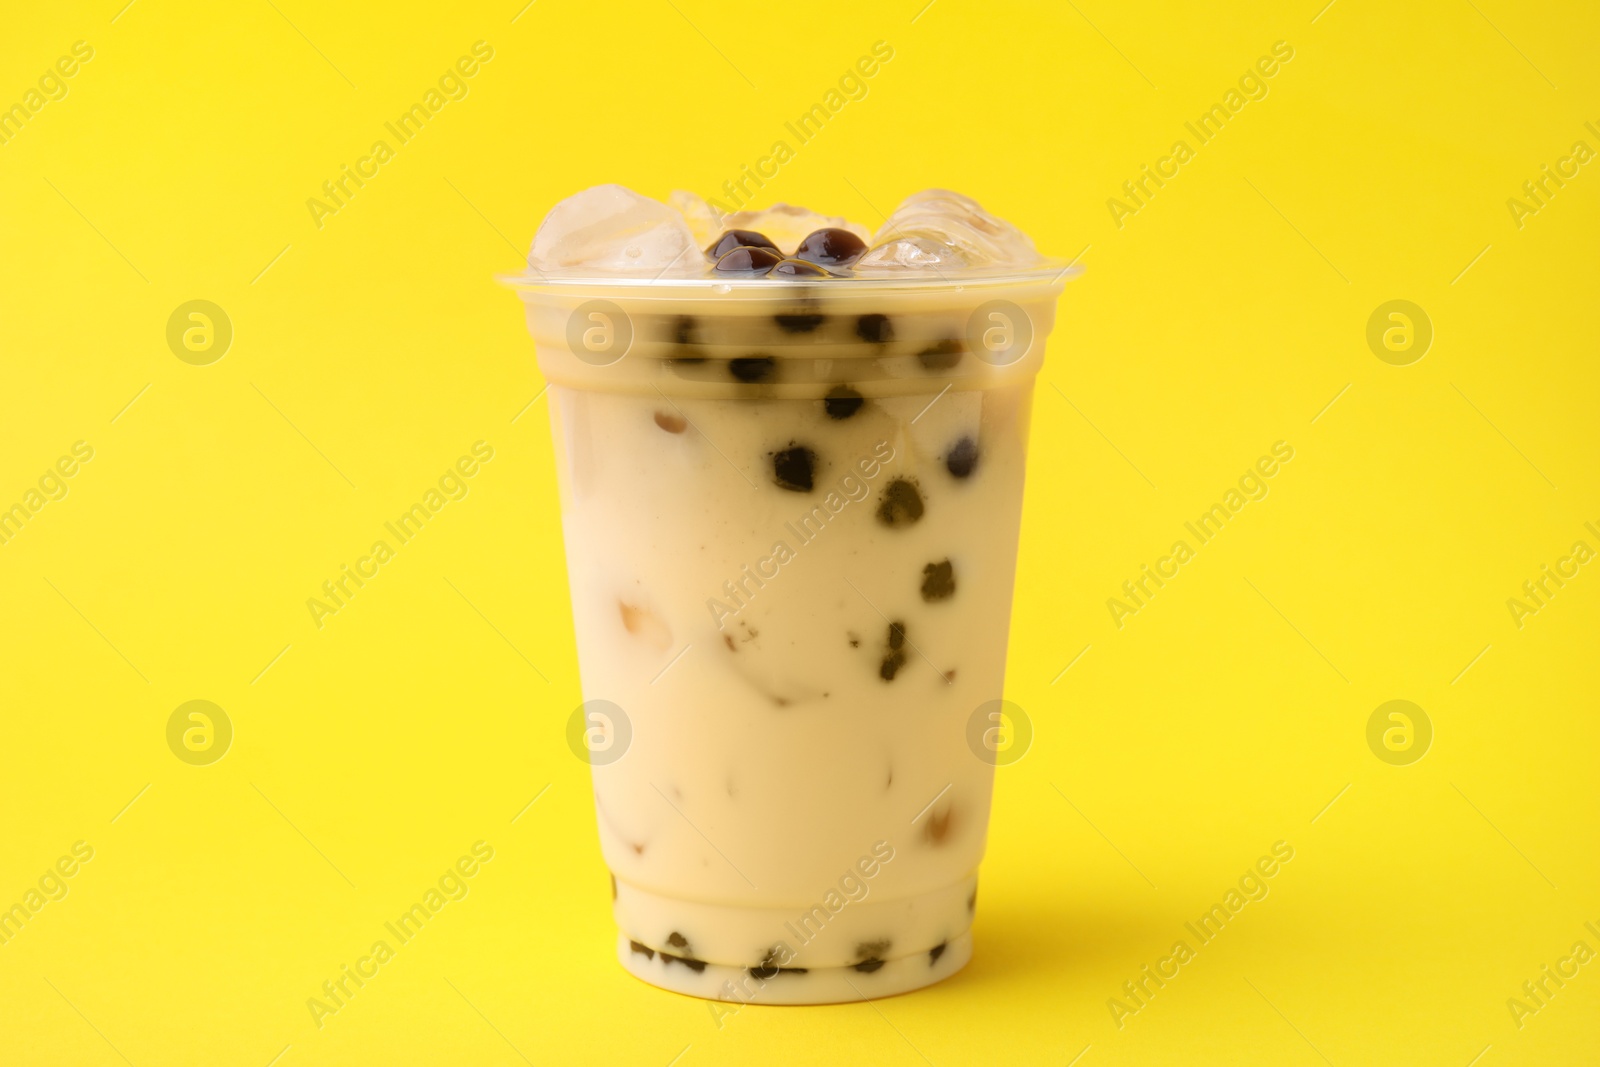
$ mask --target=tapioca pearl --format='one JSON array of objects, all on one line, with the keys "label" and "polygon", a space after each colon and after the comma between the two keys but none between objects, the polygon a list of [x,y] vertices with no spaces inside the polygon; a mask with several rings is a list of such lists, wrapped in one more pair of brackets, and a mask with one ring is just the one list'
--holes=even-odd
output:
[{"label": "tapioca pearl", "polygon": [[814,484],[815,453],[808,447],[791,443],[791,447],[772,453],[773,478],[778,487],[797,492],[810,492]]},{"label": "tapioca pearl", "polygon": [[692,957],[670,954],[664,951],[660,953],[664,966],[675,962],[682,964],[695,973],[702,973],[706,966],[706,962]]},{"label": "tapioca pearl", "polygon": [[972,474],[978,462],[979,452],[976,442],[969,436],[963,436],[954,443],[945,457],[946,466],[951,476],[964,480]]},{"label": "tapioca pearl", "polygon": [[905,642],[905,624],[900,621],[893,621],[889,623],[887,637],[887,644],[890,650],[900,650]]},{"label": "tapioca pearl", "polygon": [[923,579],[921,587],[921,594],[924,601],[931,602],[948,599],[954,595],[956,586],[953,565],[949,559],[926,564],[923,570]]},{"label": "tapioca pearl", "polygon": [[753,356],[735,358],[728,361],[728,371],[733,378],[743,383],[752,384],[770,381],[776,377],[776,360],[769,356],[757,355]]},{"label": "tapioca pearl", "polygon": [[953,807],[948,807],[943,812],[935,811],[929,813],[923,827],[923,835],[928,843],[936,847],[945,843],[950,837],[952,825],[955,821],[955,811]]},{"label": "tapioca pearl", "polygon": [[939,371],[951,369],[960,362],[964,349],[964,344],[960,340],[947,339],[938,342],[918,353],[918,357],[924,368],[930,371]]},{"label": "tapioca pearl", "polygon": [[867,252],[867,245],[859,236],[848,230],[840,228],[824,228],[815,231],[803,238],[794,254],[796,258],[829,267],[848,267]]},{"label": "tapioca pearl", "polygon": [[774,321],[782,331],[793,334],[808,333],[817,329],[825,319],[824,315],[816,313],[795,313],[791,314],[774,314]]},{"label": "tapioca pearl", "polygon": [[892,682],[906,662],[906,654],[902,649],[885,653],[879,667],[879,674],[881,679],[886,682]]},{"label": "tapioca pearl", "polygon": [[667,943],[674,948],[682,950],[682,954],[670,954],[663,950],[660,955],[665,965],[675,962],[681,963],[696,973],[703,971],[706,965],[704,961],[694,958],[687,938],[678,931],[671,931],[667,938]]},{"label": "tapioca pearl", "polygon": [[820,313],[808,312],[778,313],[773,316],[775,324],[784,332],[792,334],[808,333],[817,329],[825,320],[825,316]]},{"label": "tapioca pearl", "polygon": [[764,276],[784,260],[780,253],[766,248],[741,246],[733,248],[717,259],[714,268],[717,273],[753,276]]},{"label": "tapioca pearl", "polygon": [[889,951],[892,943],[889,939],[871,941],[858,943],[856,950],[856,961],[853,965],[856,970],[865,973],[874,972],[883,966],[885,957]]},{"label": "tapioca pearl", "polygon": [[886,314],[870,313],[859,316],[856,325],[856,334],[860,339],[869,343],[884,344],[893,340],[894,332],[891,320]]},{"label": "tapioca pearl", "polygon": [[951,369],[959,363],[966,349],[964,342],[956,339],[944,339],[934,343],[918,352],[918,358],[923,367],[930,371],[941,371]]},{"label": "tapioca pearl", "polygon": [[879,669],[880,678],[886,682],[892,682],[907,659],[907,654],[904,648],[906,642],[904,622],[892,620],[889,624],[886,640],[886,647]]},{"label": "tapioca pearl", "polygon": [[674,434],[682,434],[687,426],[687,421],[682,416],[675,413],[657,410],[654,414],[654,420],[657,426],[667,432]]},{"label": "tapioca pearl", "polygon": [[924,512],[924,505],[920,492],[914,483],[906,479],[896,478],[885,487],[876,513],[878,521],[889,527],[909,526],[920,520]]},{"label": "tapioca pearl", "polygon": [[651,948],[637,941],[631,940],[629,941],[631,953],[644,955],[648,959],[653,959],[655,955],[655,951]]},{"label": "tapioca pearl", "polygon": [[866,402],[860,392],[848,385],[839,385],[832,388],[824,398],[825,411],[830,418],[837,420],[847,419],[856,414]]},{"label": "tapioca pearl", "polygon": [[763,981],[782,975],[803,975],[808,973],[808,968],[781,966],[793,955],[786,945],[774,945],[763,957],[759,963],[746,970],[753,977]]},{"label": "tapioca pearl", "polygon": [[777,254],[777,258],[782,259],[781,250],[766,236],[756,231],[739,229],[724,231],[705,251],[707,258],[715,262],[732,250],[741,247],[768,249]]},{"label": "tapioca pearl", "polygon": [[930,967],[936,965],[938,961],[943,954],[947,946],[947,942],[941,942],[929,950],[929,963]]},{"label": "tapioca pearl", "polygon": [[690,315],[679,315],[674,317],[672,323],[671,336],[675,343],[682,346],[695,345],[699,343],[697,338],[698,322]]},{"label": "tapioca pearl", "polygon": [[791,258],[782,260],[772,268],[771,275],[777,277],[784,278],[810,280],[825,279],[831,277],[830,273],[822,267],[815,264],[798,259]]}]

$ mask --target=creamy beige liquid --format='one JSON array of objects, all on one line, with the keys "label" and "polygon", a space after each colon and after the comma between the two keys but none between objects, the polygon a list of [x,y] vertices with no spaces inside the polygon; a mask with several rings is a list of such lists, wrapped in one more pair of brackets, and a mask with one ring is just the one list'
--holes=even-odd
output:
[{"label": "creamy beige liquid", "polygon": [[[637,335],[627,357],[608,367],[589,366],[564,351],[571,301],[534,305],[529,312],[550,386],[567,556],[584,698],[619,706],[632,733],[622,757],[592,767],[602,850],[615,879],[622,962],[647,981],[703,996],[774,1003],[855,999],[916,988],[965,964],[993,773],[967,739],[973,712],[1002,694],[1031,390],[1051,312],[1036,290],[1029,308],[1038,337],[1025,360],[995,368],[951,341],[980,294],[936,303],[877,295],[870,305],[889,318],[893,340],[862,342],[857,325],[866,297],[828,293],[806,306],[823,321],[798,332],[773,324],[771,302],[623,302]],[[862,397],[824,403],[841,382]],[[729,366],[753,353],[773,362]]]}]

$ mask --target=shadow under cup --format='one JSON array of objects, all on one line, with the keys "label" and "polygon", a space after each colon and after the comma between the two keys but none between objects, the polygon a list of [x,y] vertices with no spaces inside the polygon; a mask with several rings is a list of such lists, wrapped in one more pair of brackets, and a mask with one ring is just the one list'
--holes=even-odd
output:
[{"label": "shadow under cup", "polygon": [[834,280],[802,285],[768,279],[653,282],[517,280],[548,387],[584,704],[576,751],[591,763],[602,851],[613,876],[619,959],[631,973],[658,986],[701,997],[764,1003],[829,1003],[901,993],[947,977],[966,963],[992,785],[994,753],[969,740],[975,715],[1002,695],[1031,395],[1065,274],[1060,270],[988,279]]}]

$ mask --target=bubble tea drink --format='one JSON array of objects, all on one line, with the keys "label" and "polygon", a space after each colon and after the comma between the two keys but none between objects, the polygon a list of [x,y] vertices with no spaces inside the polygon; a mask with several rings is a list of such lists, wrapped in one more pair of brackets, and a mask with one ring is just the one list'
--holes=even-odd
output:
[{"label": "bubble tea drink", "polygon": [[584,703],[569,725],[574,744],[588,744],[602,852],[611,871],[621,964],[643,980],[685,994],[746,1003],[828,1003],[901,993],[942,979],[966,964],[989,808],[1022,494],[1031,391],[1066,270],[1040,258],[1026,236],[960,195],[934,190],[908,198],[877,232],[790,206],[723,216],[687,193],[665,204],[605,185],[559,203],[539,230],[520,289],[548,388]]}]

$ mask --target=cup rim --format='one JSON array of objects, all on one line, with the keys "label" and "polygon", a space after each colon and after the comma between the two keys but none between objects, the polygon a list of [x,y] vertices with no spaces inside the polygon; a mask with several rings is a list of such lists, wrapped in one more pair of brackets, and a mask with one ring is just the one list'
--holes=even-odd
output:
[{"label": "cup rim", "polygon": [[941,272],[932,269],[874,273],[841,278],[776,280],[766,276],[744,277],[712,276],[673,277],[615,273],[609,274],[586,270],[540,271],[534,268],[515,274],[496,274],[495,279],[501,284],[522,293],[567,292],[578,290],[617,289],[660,292],[665,295],[746,294],[763,292],[775,298],[792,298],[795,287],[869,293],[942,291],[957,292],[969,289],[1032,287],[1048,288],[1079,277],[1085,268],[1075,260],[1046,259],[1030,266]]}]

